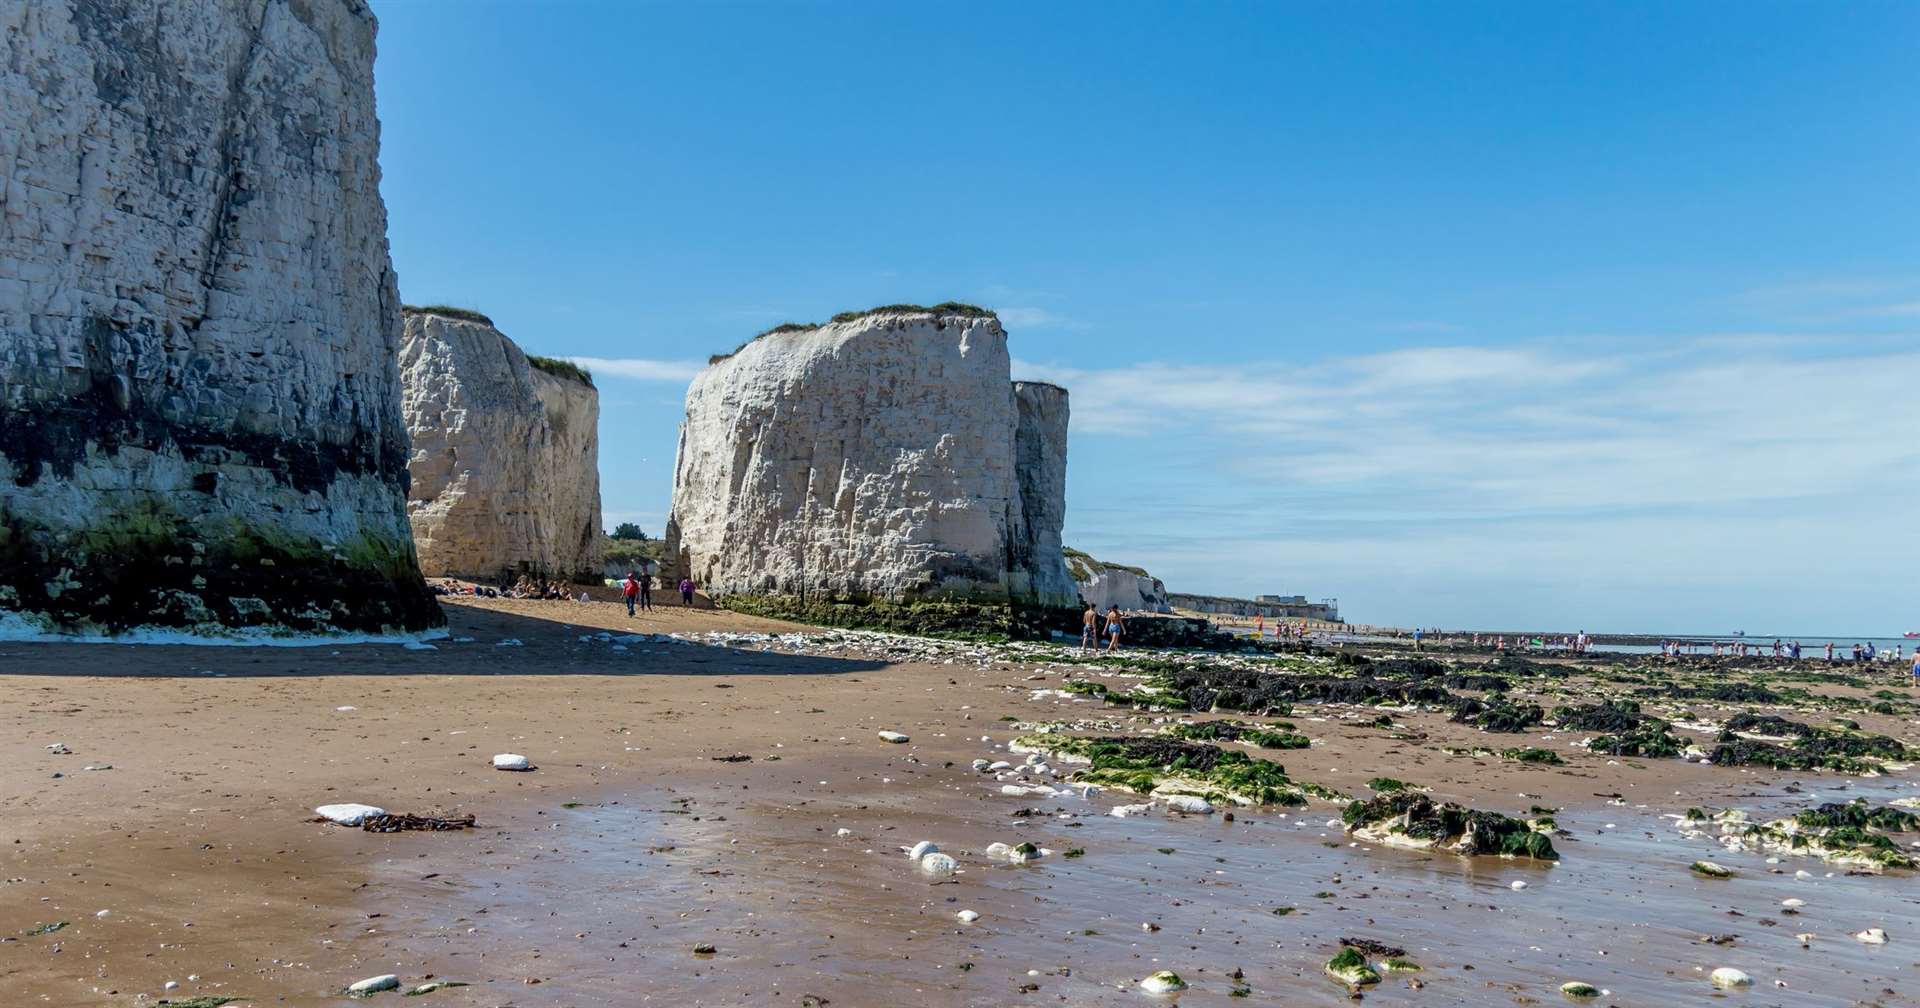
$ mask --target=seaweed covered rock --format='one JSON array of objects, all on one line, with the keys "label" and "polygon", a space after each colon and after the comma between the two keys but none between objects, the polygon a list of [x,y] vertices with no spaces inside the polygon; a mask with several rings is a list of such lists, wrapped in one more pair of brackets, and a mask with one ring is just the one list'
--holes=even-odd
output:
[{"label": "seaweed covered rock", "polygon": [[1380,982],[1380,976],[1368,963],[1364,954],[1351,946],[1343,946],[1324,966],[1324,973],[1338,982],[1354,987],[1376,984]]},{"label": "seaweed covered rock", "polygon": [[1490,855],[1545,860],[1558,860],[1550,838],[1519,820],[1497,813],[1471,809],[1454,803],[1436,802],[1424,794],[1402,792],[1350,803],[1342,814],[1347,831],[1364,839],[1389,845],[1422,849],[1438,848],[1464,855]]},{"label": "seaweed covered rock", "polygon": [[1778,738],[1806,737],[1815,733],[1815,729],[1807,724],[1772,715],[1758,715],[1747,711],[1732,717],[1722,726],[1720,741],[1732,741],[1737,735],[1744,734]]},{"label": "seaweed covered rock", "polygon": [[1243,724],[1225,720],[1214,720],[1173,726],[1169,733],[1178,738],[1199,741],[1237,741],[1268,749],[1307,749],[1311,743],[1307,737],[1291,730],[1292,725],[1270,727]]},{"label": "seaweed covered rock", "polygon": [[1610,734],[1626,734],[1635,732],[1648,722],[1656,720],[1644,715],[1638,702],[1627,700],[1613,700],[1596,704],[1563,706],[1554,708],[1549,719],[1562,729],[1603,732]]},{"label": "seaweed covered rock", "polygon": [[1611,700],[1596,704],[1555,707],[1547,719],[1562,729],[1602,732],[1586,744],[1591,751],[1611,755],[1655,758],[1679,757],[1686,749],[1687,741],[1671,732],[1668,722],[1642,713],[1638,702],[1628,700]]},{"label": "seaweed covered rock", "polygon": [[[1753,824],[1744,813],[1732,809],[1711,817],[1725,838],[1749,850],[1814,857],[1849,868],[1874,873],[1892,869],[1912,870],[1920,866],[1920,860],[1893,837],[1920,833],[1920,816],[1892,806],[1873,806],[1863,798],[1844,803],[1826,803],[1785,818]],[[1692,809],[1681,824],[1684,830],[1699,826],[1704,814]]]},{"label": "seaweed covered rock", "polygon": [[1665,723],[1653,718],[1638,729],[1625,734],[1596,736],[1588,742],[1588,748],[1594,752],[1618,756],[1653,758],[1672,758],[1682,756],[1688,745],[1686,740],[1670,732]]},{"label": "seaweed covered rock", "polygon": [[1538,705],[1509,701],[1504,698],[1487,701],[1467,697],[1457,704],[1450,718],[1455,723],[1471,724],[1483,731],[1498,733],[1521,733],[1542,722],[1545,712]]},{"label": "seaweed covered rock", "polygon": [[962,304],[931,307],[892,306],[841,316],[823,325],[783,325],[720,357],[694,379],[687,393],[666,539],[670,563],[717,597],[776,597],[843,602],[953,601],[1000,606],[1077,607],[1079,598],[1058,543],[1063,507],[1067,392],[1055,386],[1011,382],[1006,333],[993,313]]},{"label": "seaweed covered rock", "polygon": [[1568,666],[1554,663],[1534,661],[1516,653],[1507,652],[1481,666],[1481,671],[1513,676],[1559,678],[1566,678],[1571,672]]},{"label": "seaweed covered rock", "polygon": [[1805,732],[1786,745],[1746,737],[1730,732],[1723,733],[1723,741],[1712,750],[1709,757],[1714,764],[1725,766],[1760,766],[1788,770],[1831,769],[1852,774],[1878,770],[1884,761],[1905,761],[1913,758],[1913,751],[1903,743],[1889,736],[1831,730],[1799,725]]},{"label": "seaweed covered rock", "polygon": [[1291,780],[1281,764],[1215,746],[1165,737],[1077,737],[1057,735],[1020,736],[1008,747],[1014,752],[1043,754],[1061,763],[1087,763],[1089,767],[1075,774],[1075,780],[1118,787],[1142,794],[1186,794],[1244,804],[1304,805],[1308,795],[1335,797],[1328,789]]},{"label": "seaweed covered rock", "polygon": [[1235,710],[1258,715],[1285,715],[1294,702],[1430,705],[1455,703],[1457,697],[1433,679],[1401,680],[1364,674],[1349,676],[1310,673],[1298,674],[1202,665],[1188,665],[1166,669],[1157,678],[1164,689],[1182,695],[1192,710]]},{"label": "seaweed covered rock", "polygon": [[0,199],[0,621],[60,632],[115,632],[137,627],[373,632],[423,629],[443,621],[419,573],[404,507],[408,437],[400,415],[396,351],[401,319],[380,193],[373,81],[375,19],[362,0],[169,0],[147,3],[47,0],[0,5],[0,149],[11,178]]},{"label": "seaweed covered rock", "polygon": [[1783,697],[1774,690],[1748,682],[1722,682],[1702,686],[1671,684],[1660,690],[1646,691],[1651,695],[1663,695],[1678,699],[1708,700],[1729,703],[1770,704],[1782,702]]}]

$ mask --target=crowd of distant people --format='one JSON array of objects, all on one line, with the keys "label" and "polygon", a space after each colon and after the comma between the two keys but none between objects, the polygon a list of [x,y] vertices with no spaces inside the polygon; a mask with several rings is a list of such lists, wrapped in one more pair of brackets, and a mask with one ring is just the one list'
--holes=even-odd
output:
[{"label": "crowd of distant people", "polygon": [[[1453,644],[1471,643],[1475,648],[1489,648],[1496,652],[1525,648],[1561,651],[1572,655],[1589,652],[1592,640],[1584,631],[1571,635],[1524,635],[1447,633],[1436,629],[1416,628],[1405,635],[1412,637],[1416,651],[1428,640],[1441,640]],[[1738,658],[1767,656],[1798,661],[1804,655],[1801,642],[1781,638],[1768,643],[1744,641],[1689,641],[1677,639],[1661,641],[1658,653],[1664,657],[1705,656]],[[1847,647],[1829,642],[1822,647],[1826,661],[1864,663],[1883,662],[1897,666],[1909,662],[1909,657],[1902,644],[1884,650],[1869,640]],[[1911,658],[1911,669],[1916,679],[1920,679],[1920,644],[1917,644]]]},{"label": "crowd of distant people", "polygon": [[[1699,642],[1667,641],[1661,645],[1661,654],[1670,657],[1710,654],[1715,657],[1734,657],[1767,656],[1797,660],[1803,656],[1801,642],[1776,639],[1769,644],[1740,641],[1730,642]],[[1881,661],[1897,664],[1907,661],[1904,645],[1896,645],[1892,650],[1881,650],[1873,642],[1855,643],[1850,649],[1838,648],[1830,641],[1824,645],[1824,657],[1827,662],[1846,661],[1861,663]],[[1920,662],[1920,645],[1916,645],[1915,660]]]}]

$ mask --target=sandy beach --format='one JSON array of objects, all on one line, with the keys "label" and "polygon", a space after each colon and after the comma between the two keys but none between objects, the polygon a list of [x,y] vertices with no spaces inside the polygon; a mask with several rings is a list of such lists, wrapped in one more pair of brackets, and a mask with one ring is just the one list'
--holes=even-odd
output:
[{"label": "sandy beach", "polygon": [[[1274,754],[1292,777],[1360,796],[1383,773],[1431,787],[1435,797],[1517,814],[1532,806],[1556,809],[1558,865],[1357,844],[1337,827],[1342,802],[1234,809],[1236,815],[1110,817],[1132,795],[1011,798],[971,761],[1007,759],[1006,742],[1034,724],[1076,721],[1140,733],[1189,716],[1112,707],[1052,690],[1089,666],[1005,659],[993,647],[848,635],[768,640],[753,635],[820,632],[714,610],[660,609],[632,620],[613,604],[466,599],[447,606],[451,635],[429,651],[390,646],[263,648],[8,645],[0,649],[0,717],[10,749],[0,800],[5,823],[0,984],[26,1004],[119,1004],[229,996],[237,1004],[335,1005],[348,983],[379,974],[471,984],[432,992],[430,1002],[470,1005],[1126,1003],[1149,972],[1173,968],[1190,983],[1182,1004],[1342,1004],[1350,995],[1318,968],[1350,936],[1402,947],[1425,968],[1366,989],[1366,998],[1389,1004],[1535,1004],[1575,979],[1607,989],[1611,1005],[1705,1003],[1708,970],[1732,964],[1755,977],[1755,1004],[1913,1004],[1915,963],[1904,924],[1920,913],[1909,873],[1857,877],[1808,857],[1778,865],[1681,835],[1671,817],[1694,805],[1782,811],[1819,799],[1920,795],[1899,776],[1857,777],[1609,757],[1564,747],[1576,733],[1491,736],[1436,712],[1394,713],[1395,729],[1371,726],[1373,707],[1301,704],[1291,718],[1313,746]],[[314,806],[351,800],[416,814],[476,816],[473,830],[377,834],[315,821]],[[1564,767],[1445,752],[1518,744],[1560,746]],[[956,856],[960,874],[933,880],[901,853],[923,839]],[[1054,853],[1024,866],[984,857],[988,843],[1027,840]],[[698,642],[600,639],[598,632],[738,636]],[[1707,856],[1738,869],[1736,879],[1698,879],[1686,865]],[[530,756],[532,773],[492,770],[496,752]],[[1911,721],[1869,714],[1862,729],[1900,734]],[[1895,936],[1883,947],[1850,936],[1875,925]],[[1782,919],[1782,899],[1807,903]]]}]

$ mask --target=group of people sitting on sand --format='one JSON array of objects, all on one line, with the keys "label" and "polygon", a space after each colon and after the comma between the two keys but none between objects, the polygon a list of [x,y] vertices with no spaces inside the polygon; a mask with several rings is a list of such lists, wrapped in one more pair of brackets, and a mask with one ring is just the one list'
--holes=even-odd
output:
[{"label": "group of people sitting on sand", "polygon": [[429,590],[436,595],[464,595],[488,598],[535,599],[589,602],[587,593],[582,591],[575,595],[564,582],[536,579],[524,574],[506,587],[495,587],[479,584],[466,584],[449,578],[429,583]]}]

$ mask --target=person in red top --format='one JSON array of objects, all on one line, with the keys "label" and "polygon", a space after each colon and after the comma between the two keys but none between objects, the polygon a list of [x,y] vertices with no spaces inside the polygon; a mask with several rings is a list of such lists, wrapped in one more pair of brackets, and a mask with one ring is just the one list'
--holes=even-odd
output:
[{"label": "person in red top", "polygon": [[640,585],[634,572],[630,571],[622,586],[622,590],[630,618],[635,615],[635,607],[640,591]]}]

